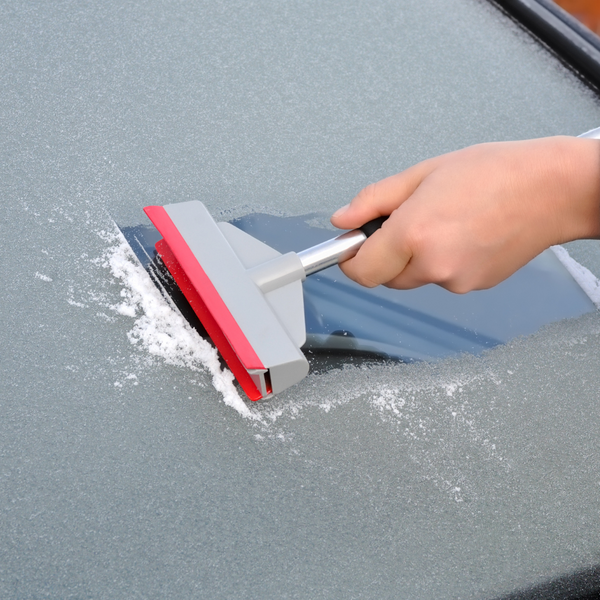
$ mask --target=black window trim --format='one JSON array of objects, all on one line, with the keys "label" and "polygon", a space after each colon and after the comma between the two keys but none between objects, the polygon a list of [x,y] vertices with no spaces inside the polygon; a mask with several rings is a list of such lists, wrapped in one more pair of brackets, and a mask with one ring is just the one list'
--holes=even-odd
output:
[{"label": "black window trim", "polygon": [[520,24],[553,51],[561,60],[573,70],[600,95],[600,38],[557,5],[551,0],[489,0]]}]

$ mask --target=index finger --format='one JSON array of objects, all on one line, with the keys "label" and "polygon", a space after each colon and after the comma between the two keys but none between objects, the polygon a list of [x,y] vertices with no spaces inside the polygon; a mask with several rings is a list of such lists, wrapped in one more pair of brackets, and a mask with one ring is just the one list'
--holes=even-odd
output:
[{"label": "index finger", "polygon": [[428,160],[417,164],[402,172],[369,185],[361,190],[349,205],[341,208],[330,218],[333,225],[342,229],[354,229],[373,219],[383,216],[388,216],[406,200],[410,197],[433,167],[432,161]]}]

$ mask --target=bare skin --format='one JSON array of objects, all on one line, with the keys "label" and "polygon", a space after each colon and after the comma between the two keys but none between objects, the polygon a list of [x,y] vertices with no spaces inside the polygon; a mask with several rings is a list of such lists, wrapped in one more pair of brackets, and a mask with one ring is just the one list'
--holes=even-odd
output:
[{"label": "bare skin", "polygon": [[366,187],[350,203],[332,215],[332,224],[343,229],[353,229],[376,217],[390,215],[383,226],[365,242],[355,257],[339,265],[345,274],[362,285],[373,287],[381,284],[398,289],[409,289],[433,282],[455,293],[489,288],[501,282],[549,246],[577,239],[600,237],[600,141],[567,137],[553,137],[525,141],[481,144],[424,161],[400,173]]}]

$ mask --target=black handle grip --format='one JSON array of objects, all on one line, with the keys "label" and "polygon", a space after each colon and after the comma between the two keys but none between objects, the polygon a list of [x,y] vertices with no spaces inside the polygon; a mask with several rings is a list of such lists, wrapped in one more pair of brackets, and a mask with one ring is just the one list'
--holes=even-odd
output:
[{"label": "black handle grip", "polygon": [[380,217],[372,220],[366,223],[358,229],[364,233],[367,238],[377,231],[388,218],[388,216],[383,216],[385,217]]}]

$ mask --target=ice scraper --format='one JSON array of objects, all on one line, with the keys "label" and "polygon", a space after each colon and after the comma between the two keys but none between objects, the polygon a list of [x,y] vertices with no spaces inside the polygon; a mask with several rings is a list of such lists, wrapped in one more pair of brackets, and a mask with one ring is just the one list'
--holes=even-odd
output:
[{"label": "ice scraper", "polygon": [[[306,340],[305,315],[302,282],[308,276],[353,256],[367,237],[379,227],[385,218],[364,225],[361,229],[344,233],[338,237],[301,252],[283,254],[229,223],[215,223],[200,201],[149,207],[144,210],[164,238],[156,244],[156,250],[244,390],[253,401],[280,392],[299,381],[308,373],[308,363],[300,348]],[[400,314],[403,328],[384,320],[374,324],[401,332],[404,340],[385,354],[407,356],[409,360],[445,355],[451,351],[471,351],[474,343],[477,347],[490,347],[514,337],[515,331],[525,335],[540,326],[537,319],[514,328],[515,315],[527,312],[517,306],[521,298],[532,294],[522,278],[535,283],[535,289],[552,290],[549,296],[556,301],[541,323],[574,316],[594,308],[566,271],[561,275],[542,255],[495,289],[457,298],[436,287],[405,293],[403,299],[413,298],[420,310],[390,302],[390,298],[380,298],[376,290],[368,298],[369,302],[354,305],[364,308],[358,321],[373,324],[373,319],[363,318],[372,312],[364,306],[377,306],[377,316],[386,311]],[[480,334],[490,329],[481,323],[498,322],[493,338]],[[600,127],[579,136],[600,139]],[[506,308],[504,319],[499,319],[498,307]],[[486,305],[484,310],[474,301],[479,298]],[[449,310],[440,314],[440,307],[449,306]],[[364,291],[360,291],[360,300],[366,300]],[[344,296],[346,302],[358,296]],[[339,317],[340,305],[333,307]],[[565,285],[564,274],[572,286]]]},{"label": "ice scraper", "polygon": [[302,283],[307,276],[352,257],[368,237],[381,226],[385,218],[375,219],[359,229],[346,232],[330,240],[298,253],[292,252],[283,254],[231,224],[215,222],[200,200],[160,206],[147,206],[144,211],[163,237],[156,245],[157,252],[203,325],[241,386],[250,399],[257,400],[282,391],[298,382],[307,375],[309,368],[307,360],[300,349],[306,339]]}]

